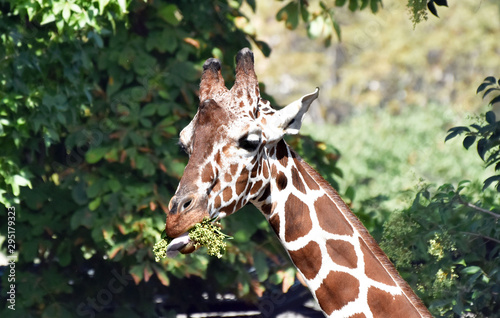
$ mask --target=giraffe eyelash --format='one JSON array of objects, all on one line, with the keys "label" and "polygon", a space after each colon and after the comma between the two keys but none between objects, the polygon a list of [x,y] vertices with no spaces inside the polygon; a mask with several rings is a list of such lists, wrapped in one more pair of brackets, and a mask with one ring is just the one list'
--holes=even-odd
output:
[{"label": "giraffe eyelash", "polygon": [[187,154],[189,155],[188,149],[185,144],[180,141],[178,143],[179,148]]}]

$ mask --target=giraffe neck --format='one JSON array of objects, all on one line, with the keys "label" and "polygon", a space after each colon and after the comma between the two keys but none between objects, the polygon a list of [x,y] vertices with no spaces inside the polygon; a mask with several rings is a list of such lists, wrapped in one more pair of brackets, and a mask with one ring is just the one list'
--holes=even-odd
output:
[{"label": "giraffe neck", "polygon": [[284,141],[280,141],[277,146],[269,151],[270,181],[260,197],[252,201],[264,214],[307,283],[309,288],[326,315],[330,317],[432,317],[408,285],[399,275],[392,264],[359,220],[350,210],[337,193],[321,176],[288,147]]}]

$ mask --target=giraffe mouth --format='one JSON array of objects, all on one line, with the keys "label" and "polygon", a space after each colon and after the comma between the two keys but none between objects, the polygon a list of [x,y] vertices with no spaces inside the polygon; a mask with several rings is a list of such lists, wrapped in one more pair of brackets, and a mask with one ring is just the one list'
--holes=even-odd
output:
[{"label": "giraffe mouth", "polygon": [[167,248],[167,256],[171,258],[175,257],[179,252],[183,254],[188,254],[193,252],[196,250],[195,243],[194,241],[189,238],[189,234],[190,233],[186,232],[185,233],[176,238],[173,239],[169,244]]},{"label": "giraffe mouth", "polygon": [[[189,236],[190,231],[194,226],[179,236],[175,238],[171,239],[171,240],[167,247],[166,253],[168,257],[172,258],[176,256],[179,252],[183,254],[189,254],[197,250],[201,245],[194,240]],[[208,222],[213,223],[219,220],[226,215],[222,212],[218,217],[213,218]],[[219,233],[225,236],[225,238],[233,238],[229,236],[221,233]],[[217,226],[221,227],[220,222]]]}]

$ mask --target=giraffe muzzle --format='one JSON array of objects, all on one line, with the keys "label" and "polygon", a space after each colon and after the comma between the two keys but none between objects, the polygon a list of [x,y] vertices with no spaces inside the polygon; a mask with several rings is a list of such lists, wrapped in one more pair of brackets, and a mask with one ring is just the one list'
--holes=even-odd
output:
[{"label": "giraffe muzzle", "polygon": [[166,222],[166,234],[172,238],[176,238],[184,234],[191,229],[194,225],[203,221],[204,219],[209,217],[209,213],[207,209],[207,203],[205,198],[199,198],[193,194],[189,194],[185,195],[181,194],[176,194],[171,200],[168,207],[169,211]]}]

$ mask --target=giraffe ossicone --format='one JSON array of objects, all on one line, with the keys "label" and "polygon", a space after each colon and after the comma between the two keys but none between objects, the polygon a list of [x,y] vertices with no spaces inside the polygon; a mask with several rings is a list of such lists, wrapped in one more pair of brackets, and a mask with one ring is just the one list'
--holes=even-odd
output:
[{"label": "giraffe ossicone", "polygon": [[365,228],[332,187],[313,169],[298,156],[283,140],[284,134],[296,134],[300,129],[304,116],[312,102],[318,97],[319,89],[301,98],[280,110],[273,109],[268,101],[261,98],[257,78],[255,74],[253,53],[246,48],[237,53],[235,83],[230,90],[225,86],[219,60],[209,59],[204,63],[199,92],[200,104],[197,112],[190,124],[180,133],[180,144],[190,157],[176,192],[169,204],[166,226],[166,234],[174,239],[170,252],[192,253],[195,249],[194,244],[186,239],[186,232],[206,218],[219,218],[232,214],[248,203],[252,203],[263,213],[301,274],[327,317],[384,317],[432,317],[409,286],[399,275],[392,264]]}]

